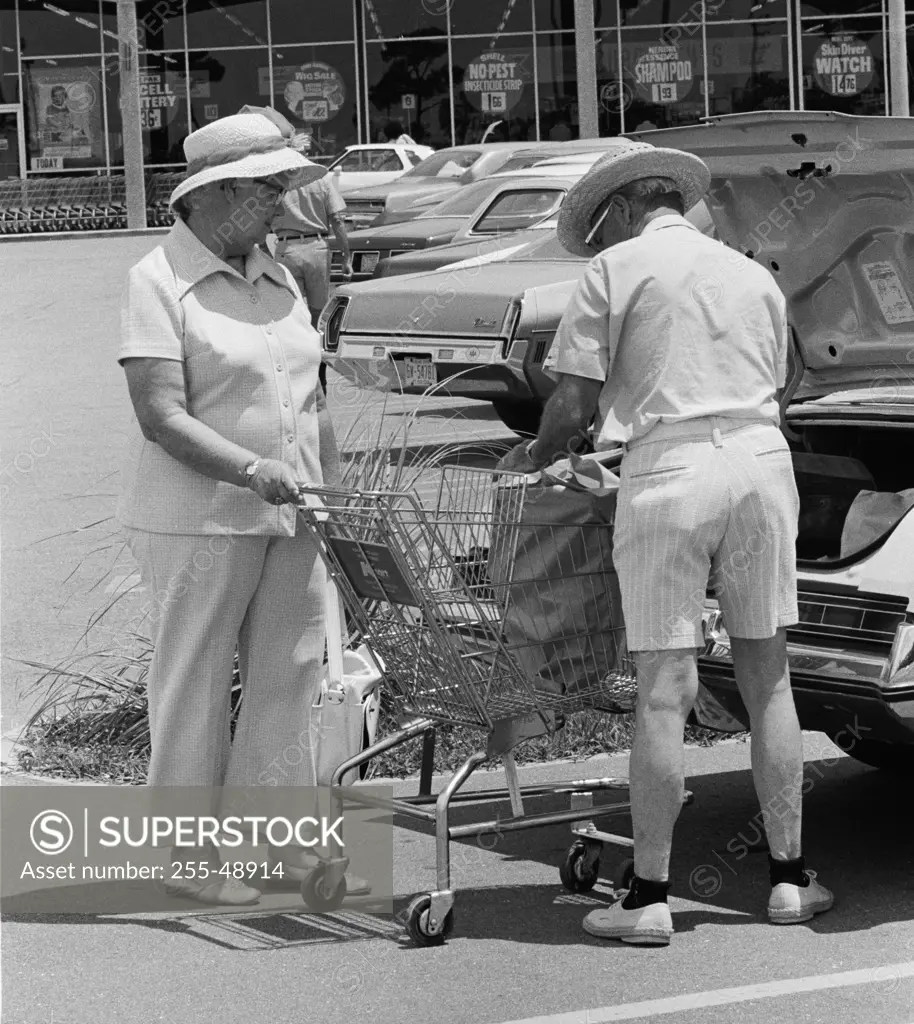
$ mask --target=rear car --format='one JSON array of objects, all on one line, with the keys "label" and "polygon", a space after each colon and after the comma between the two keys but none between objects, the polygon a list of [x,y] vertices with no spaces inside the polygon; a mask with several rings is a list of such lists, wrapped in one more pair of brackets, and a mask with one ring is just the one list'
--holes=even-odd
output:
[{"label": "rear car", "polygon": [[328,166],[334,186],[341,192],[377,185],[384,185],[396,180],[435,152],[431,147],[390,144],[351,145]]}]

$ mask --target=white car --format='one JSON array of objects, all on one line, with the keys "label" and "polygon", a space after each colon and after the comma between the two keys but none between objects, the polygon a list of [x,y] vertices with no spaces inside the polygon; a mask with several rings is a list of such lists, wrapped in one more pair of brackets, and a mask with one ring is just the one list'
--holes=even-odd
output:
[{"label": "white car", "polygon": [[383,184],[394,181],[435,151],[427,146],[393,144],[371,144],[350,146],[328,167],[335,186],[341,193],[354,189]]}]

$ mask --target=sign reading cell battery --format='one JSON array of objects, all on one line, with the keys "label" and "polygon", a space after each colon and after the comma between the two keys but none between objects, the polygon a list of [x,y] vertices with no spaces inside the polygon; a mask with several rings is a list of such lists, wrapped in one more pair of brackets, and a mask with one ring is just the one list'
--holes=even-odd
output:
[{"label": "sign reading cell battery", "polygon": [[500,52],[492,51],[478,56],[466,66],[463,81],[463,90],[470,102],[479,109],[488,113],[503,113],[513,108],[520,101],[525,85],[530,77],[526,64],[529,53]]},{"label": "sign reading cell battery", "polygon": [[175,74],[151,69],[141,69],[139,76],[140,104],[140,117],[142,131],[161,128],[172,120],[176,112],[179,99],[179,89],[182,94],[183,90],[178,84]]},{"label": "sign reading cell battery", "polygon": [[692,89],[693,79],[693,61],[676,45],[653,45],[637,59],[634,70],[635,81],[639,92],[646,99],[657,104],[667,104],[679,102],[685,98]]},{"label": "sign reading cell battery", "polygon": [[875,73],[875,63],[873,55],[867,43],[852,35],[833,36],[820,44],[813,58],[814,78],[820,89],[832,96],[848,96],[857,95],[868,87]]}]

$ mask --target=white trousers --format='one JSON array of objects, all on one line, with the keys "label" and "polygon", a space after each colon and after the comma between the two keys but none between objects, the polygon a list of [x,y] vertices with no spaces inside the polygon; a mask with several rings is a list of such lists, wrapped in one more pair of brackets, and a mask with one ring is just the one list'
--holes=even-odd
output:
[{"label": "white trousers", "polygon": [[[315,785],[310,738],[310,710],[323,669],[325,635],[323,603],[325,567],[309,534],[301,527],[295,537],[216,535],[166,535],[130,529],[125,531],[130,548],[139,565],[151,600],[155,648],[147,679],[152,752],[148,784],[156,786],[206,786]],[[230,741],[230,703],[233,657],[238,649],[243,699],[234,739]]]}]

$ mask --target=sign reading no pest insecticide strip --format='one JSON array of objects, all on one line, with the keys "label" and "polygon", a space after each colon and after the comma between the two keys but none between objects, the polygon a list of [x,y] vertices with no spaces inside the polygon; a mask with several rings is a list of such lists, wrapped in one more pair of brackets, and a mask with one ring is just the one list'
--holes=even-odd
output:
[{"label": "sign reading no pest insecticide strip", "polygon": [[465,69],[462,87],[467,99],[480,110],[489,113],[503,113],[512,109],[520,101],[526,84],[532,80],[531,72],[528,67],[531,56],[528,51],[489,51],[473,59]]}]

